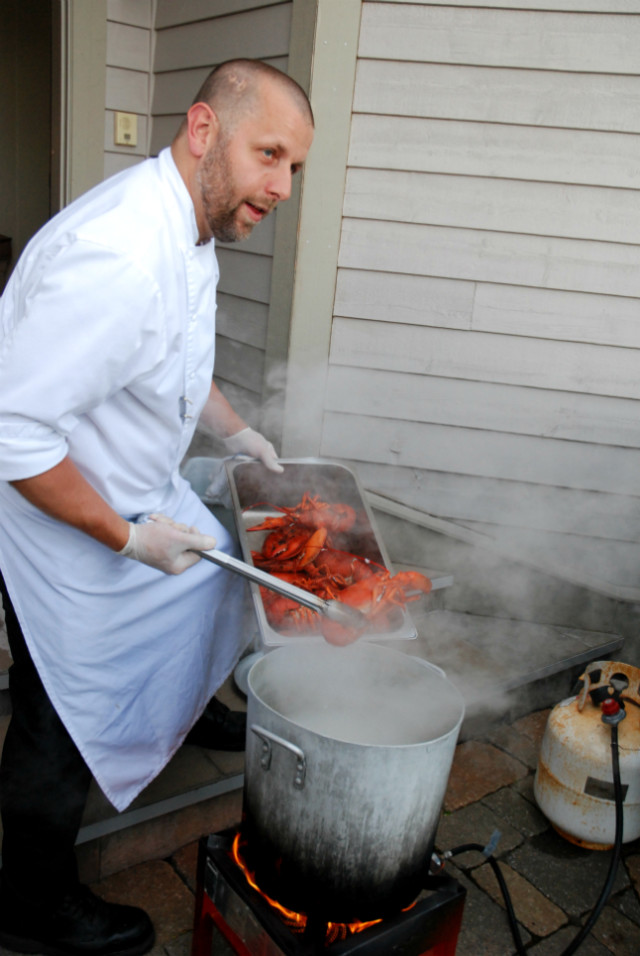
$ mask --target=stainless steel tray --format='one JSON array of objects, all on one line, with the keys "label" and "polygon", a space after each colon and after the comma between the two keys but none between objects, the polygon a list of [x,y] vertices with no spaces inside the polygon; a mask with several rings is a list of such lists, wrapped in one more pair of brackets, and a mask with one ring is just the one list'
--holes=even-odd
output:
[{"label": "stainless steel tray", "polygon": [[[283,475],[268,471],[260,462],[237,459],[227,460],[225,464],[231,495],[233,511],[243,558],[247,562],[253,564],[251,552],[260,550],[267,532],[248,532],[248,528],[261,523],[264,517],[281,515],[277,508],[297,506],[305,491],[329,502],[345,502],[355,509],[358,517],[355,527],[344,535],[337,546],[345,550],[383,565],[393,574],[393,570],[358,478],[353,470],[340,463],[324,459],[280,459],[284,469]],[[272,646],[306,641],[317,642],[323,640],[322,636],[305,634],[284,634],[273,628],[267,620],[258,584],[250,583],[250,590],[262,639],[265,645]],[[364,634],[361,639],[378,641],[416,639],[417,633],[408,611],[397,608],[397,626],[389,632]]]}]

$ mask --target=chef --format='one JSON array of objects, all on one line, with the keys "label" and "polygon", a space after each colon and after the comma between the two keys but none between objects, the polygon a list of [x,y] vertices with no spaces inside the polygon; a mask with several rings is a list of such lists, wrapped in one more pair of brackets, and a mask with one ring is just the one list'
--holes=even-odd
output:
[{"label": "chef", "polygon": [[92,776],[116,809],[123,810],[160,771],[206,712],[208,703],[235,666],[244,646],[240,579],[198,558],[197,549],[234,547],[229,536],[178,473],[197,423],[226,442],[230,454],[247,454],[280,471],[272,444],[242,421],[212,381],[217,267],[214,238],[228,243],[243,238],[290,193],[292,178],[304,161],[313,137],[313,118],[306,95],[290,78],[260,61],[235,60],[216,68],[199,92],[170,148],[97,186],[54,217],[28,244],[0,300],[0,564],[3,600],[14,663],[9,676],[13,710],[1,766],[3,842],[0,881],[0,944],[14,950],[75,956],[144,953],[154,944],[153,927],[143,910],[102,902],[79,882],[73,849]]}]

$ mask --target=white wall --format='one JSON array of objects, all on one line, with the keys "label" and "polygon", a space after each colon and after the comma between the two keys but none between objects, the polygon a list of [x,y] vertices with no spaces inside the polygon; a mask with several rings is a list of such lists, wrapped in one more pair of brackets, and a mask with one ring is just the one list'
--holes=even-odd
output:
[{"label": "white wall", "polygon": [[640,6],[633,0],[492,0],[439,3],[364,0],[362,13],[321,453],[354,461],[366,487],[407,505],[493,536],[513,551],[611,586],[639,586],[640,458],[640,111]]}]

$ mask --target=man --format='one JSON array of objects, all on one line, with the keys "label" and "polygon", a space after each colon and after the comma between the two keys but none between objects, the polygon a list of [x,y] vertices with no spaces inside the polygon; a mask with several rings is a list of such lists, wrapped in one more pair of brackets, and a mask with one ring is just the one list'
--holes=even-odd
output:
[{"label": "man", "polygon": [[212,238],[228,242],[244,238],[290,192],[292,177],[305,159],[313,137],[313,118],[305,93],[285,75],[261,62],[241,60],[224,63],[211,74],[193,103],[170,149],[96,187],[53,218],[27,246],[0,301],[0,563],[4,603],[14,663],[9,676],[13,710],[2,759],[3,864],[0,889],[0,944],[14,950],[68,956],[145,953],[153,944],[153,927],[143,910],[104,903],[79,883],[73,849],[92,775],[117,809],[124,809],[164,766],[195,725],[215,728],[217,714],[207,723],[207,703],[234,667],[246,641],[240,629],[240,579],[199,559],[196,550],[233,547],[228,535],[180,476],[178,469],[198,421],[228,443],[230,453],[246,453],[279,471],[274,448],[237,415],[212,381],[217,266]]}]

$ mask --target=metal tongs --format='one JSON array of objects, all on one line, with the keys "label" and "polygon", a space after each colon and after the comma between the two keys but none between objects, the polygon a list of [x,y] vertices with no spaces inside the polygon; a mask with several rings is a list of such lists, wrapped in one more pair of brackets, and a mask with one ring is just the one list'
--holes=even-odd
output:
[{"label": "metal tongs", "polygon": [[313,594],[216,549],[196,551],[201,557],[295,601],[326,616],[330,620],[345,627],[361,631],[365,628],[367,621],[364,615],[357,609],[338,600],[320,598]]}]

